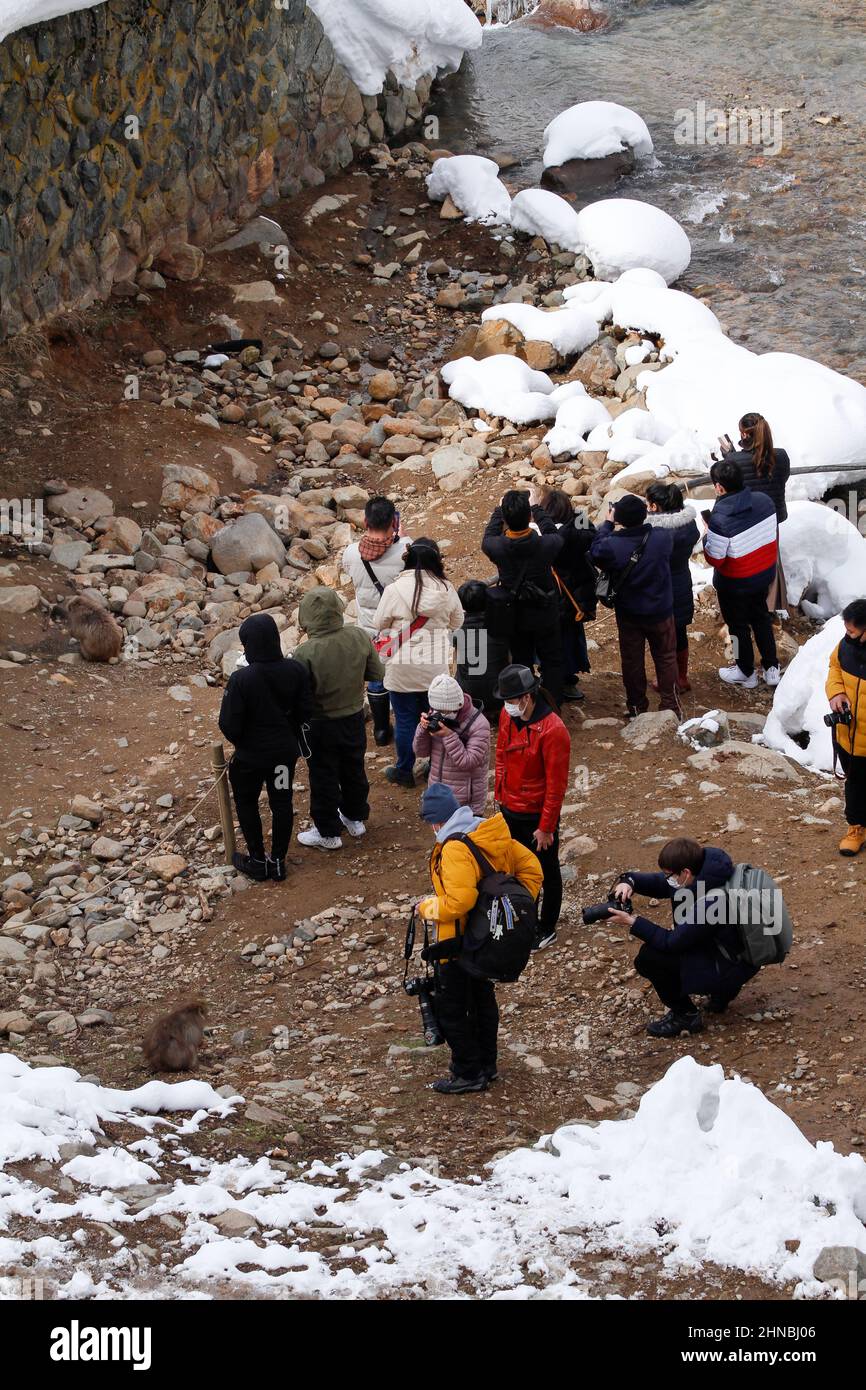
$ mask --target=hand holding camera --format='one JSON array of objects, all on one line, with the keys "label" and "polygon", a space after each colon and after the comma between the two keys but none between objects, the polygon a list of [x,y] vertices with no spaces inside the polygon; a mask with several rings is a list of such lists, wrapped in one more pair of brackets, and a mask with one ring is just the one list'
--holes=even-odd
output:
[{"label": "hand holding camera", "polygon": [[852,721],[852,712],[847,698],[843,693],[833,697],[830,701],[831,713],[824,716],[824,724],[832,730],[839,725],[849,726]]}]

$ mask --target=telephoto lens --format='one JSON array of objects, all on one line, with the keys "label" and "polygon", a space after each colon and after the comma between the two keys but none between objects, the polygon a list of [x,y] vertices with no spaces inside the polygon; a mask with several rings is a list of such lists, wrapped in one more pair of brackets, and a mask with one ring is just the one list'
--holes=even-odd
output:
[{"label": "telephoto lens", "polygon": [[610,900],[604,903],[592,905],[582,910],[582,920],[585,925],[592,925],[600,921],[605,920],[610,916],[611,912],[618,909],[619,905],[616,901]]},{"label": "telephoto lens", "polygon": [[421,991],[418,996],[425,1044],[428,1048],[441,1045],[444,1041],[444,1037],[439,1027],[432,1004],[429,991]]}]

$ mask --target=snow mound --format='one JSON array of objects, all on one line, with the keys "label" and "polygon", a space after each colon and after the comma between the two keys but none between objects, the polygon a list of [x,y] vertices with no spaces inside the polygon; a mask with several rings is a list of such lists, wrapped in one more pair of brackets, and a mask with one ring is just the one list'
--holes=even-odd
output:
[{"label": "snow mound", "polygon": [[481,24],[463,0],[308,0],[310,7],[319,19],[340,63],[362,93],[372,96],[382,91],[387,73],[392,72],[400,85],[413,86],[421,77],[434,75],[439,71],[455,71],[459,66],[464,52],[481,46],[483,30]]},{"label": "snow mound", "polygon": [[[815,771],[830,772],[833,767],[831,730],[823,724],[824,716],[830,711],[825,689],[831,653],[845,634],[844,622],[838,616],[830,619],[820,631],[803,645],[784,672],[774,694],[773,703],[763,730],[762,741],[768,747],[781,752],[801,765]],[[805,733],[810,737],[805,750],[793,737]]]},{"label": "snow mound", "polygon": [[428,193],[431,201],[442,202],[448,195],[467,219],[490,225],[510,223],[511,197],[498,177],[499,167],[494,161],[482,156],[470,155],[445,156],[436,161],[426,180]]},{"label": "snow mound", "polygon": [[586,437],[594,428],[600,428],[609,423],[611,418],[607,409],[601,401],[586,394],[575,395],[563,402],[557,412],[554,427],[545,435],[543,440],[553,457],[569,454],[574,454],[587,448]]},{"label": "snow mound", "polygon": [[20,29],[82,10],[95,7],[105,0],[0,0],[0,43],[9,34]]},{"label": "snow mound", "polygon": [[468,409],[484,410],[487,414],[504,418],[515,424],[524,424],[554,418],[559,400],[552,398],[553,384],[546,374],[532,369],[520,359],[507,354],[495,354],[480,361],[466,355],[447,364],[441,370],[442,379],[449,388],[449,395]]},{"label": "snow mound", "polygon": [[606,101],[589,101],[574,105],[555,117],[545,129],[543,163],[545,168],[561,165],[572,159],[592,159],[599,158],[631,148],[637,157],[652,155],[653,142],[646,124],[638,114],[621,105]]},{"label": "snow mound", "polygon": [[801,603],[809,616],[823,620],[838,614],[850,601],[866,596],[866,540],[847,518],[832,506],[808,501],[793,501],[789,506],[787,519],[780,527],[780,545],[789,598],[794,605]]},{"label": "snow mound", "polygon": [[577,251],[580,244],[578,214],[569,202],[557,194],[543,189],[529,189],[520,191],[514,196],[511,206],[511,222],[514,229],[530,236],[540,236],[550,245],[556,245],[567,251]]},{"label": "snow mound", "polygon": [[581,352],[598,338],[598,327],[593,317],[579,307],[543,310],[529,304],[497,304],[483,311],[482,321],[505,320],[514,325],[527,340],[550,343],[561,355],[566,356]]},{"label": "snow mound", "polygon": [[589,204],[578,213],[578,235],[582,250],[592,263],[596,277],[607,280],[615,280],[625,271],[635,268],[653,269],[669,284],[682,275],[691,260],[691,247],[687,235],[675,220],[662,210],[638,200],[622,198],[611,198]]}]

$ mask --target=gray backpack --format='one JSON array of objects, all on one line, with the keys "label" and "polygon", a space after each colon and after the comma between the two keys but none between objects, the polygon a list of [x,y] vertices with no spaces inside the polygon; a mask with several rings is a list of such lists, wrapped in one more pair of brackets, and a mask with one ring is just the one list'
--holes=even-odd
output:
[{"label": "gray backpack", "polygon": [[[772,877],[763,870],[740,862],[722,890],[728,901],[727,921],[737,929],[742,944],[738,959],[752,966],[759,967],[784,961],[793,944],[793,925],[781,892]],[[729,956],[723,947],[719,947],[723,954]]]}]

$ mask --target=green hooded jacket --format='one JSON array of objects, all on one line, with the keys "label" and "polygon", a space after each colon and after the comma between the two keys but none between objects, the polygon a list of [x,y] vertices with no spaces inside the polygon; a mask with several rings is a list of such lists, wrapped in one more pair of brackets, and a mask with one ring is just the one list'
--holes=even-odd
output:
[{"label": "green hooded jacket", "polygon": [[320,586],[305,594],[299,608],[299,623],[308,638],[295,649],[294,658],[308,669],[312,688],[314,717],[329,719],[345,718],[363,710],[366,682],[382,680],[384,667],[369,636],[359,627],[344,624],[342,602],[335,590]]}]

